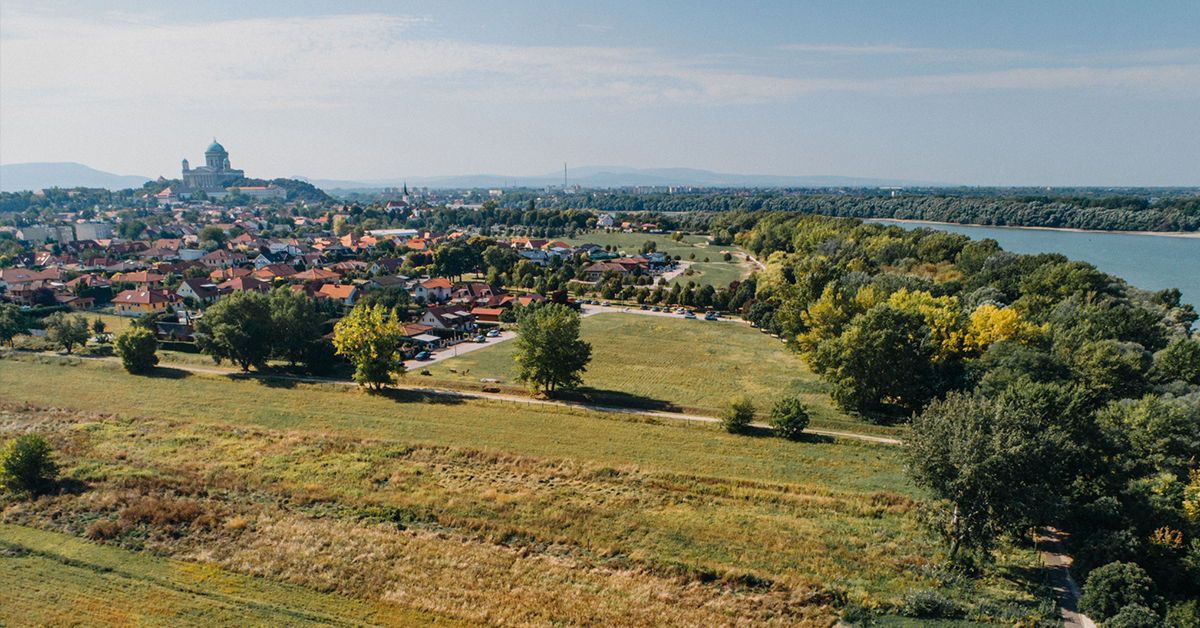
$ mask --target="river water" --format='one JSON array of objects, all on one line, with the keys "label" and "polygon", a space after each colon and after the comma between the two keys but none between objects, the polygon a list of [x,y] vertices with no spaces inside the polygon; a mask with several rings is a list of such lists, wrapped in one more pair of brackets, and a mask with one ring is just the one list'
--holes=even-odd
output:
[{"label": "river water", "polygon": [[1182,301],[1200,308],[1200,235],[1161,235],[1123,232],[1081,231],[1014,227],[974,226],[904,220],[871,219],[866,222],[898,225],[907,228],[929,227],[966,235],[975,241],[992,237],[1005,251],[1022,254],[1060,253],[1071,259],[1085,261],[1092,264],[1101,271],[1121,278],[1139,288],[1156,291],[1176,286],[1182,293]]}]

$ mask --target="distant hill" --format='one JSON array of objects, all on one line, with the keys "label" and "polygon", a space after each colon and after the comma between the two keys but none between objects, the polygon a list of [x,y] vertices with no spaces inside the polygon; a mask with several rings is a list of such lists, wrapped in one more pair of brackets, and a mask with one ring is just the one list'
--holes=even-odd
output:
[{"label": "distant hill", "polygon": [[44,188],[57,187],[65,189],[77,187],[102,188],[113,190],[132,188],[139,188],[152,177],[113,174],[97,170],[81,164],[70,162],[42,162],[0,165],[0,191],[10,192],[31,191]]},{"label": "distant hill", "polygon": [[[640,169],[615,166],[587,166],[567,170],[567,184],[590,188],[607,188],[637,186],[755,187],[946,187],[954,184],[903,180],[836,176],[800,176],[728,174],[687,168]],[[312,179],[310,183],[327,190],[367,189],[385,187],[399,187],[406,183],[410,186],[437,188],[480,188],[561,186],[563,181],[562,173],[553,173],[542,176],[466,175],[385,179],[373,179],[358,181]]]}]

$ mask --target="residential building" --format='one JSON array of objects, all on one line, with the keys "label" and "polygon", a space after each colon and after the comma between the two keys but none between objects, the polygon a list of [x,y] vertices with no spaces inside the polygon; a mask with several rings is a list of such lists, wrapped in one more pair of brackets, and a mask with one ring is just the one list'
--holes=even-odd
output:
[{"label": "residential building", "polygon": [[164,311],[180,299],[174,292],[164,289],[141,288],[133,290],[127,290],[120,293],[113,298],[112,303],[115,308],[115,314],[123,316],[140,316],[147,313]]}]

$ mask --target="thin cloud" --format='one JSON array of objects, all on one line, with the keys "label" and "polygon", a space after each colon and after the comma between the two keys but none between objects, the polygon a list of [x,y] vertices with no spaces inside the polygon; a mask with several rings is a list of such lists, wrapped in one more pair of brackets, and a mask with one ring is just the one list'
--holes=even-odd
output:
[{"label": "thin cloud", "polygon": [[791,44],[777,47],[780,51],[807,53],[829,57],[857,58],[868,57],[888,57],[930,61],[978,63],[1028,63],[1064,65],[1180,64],[1200,62],[1200,48],[1185,48],[1095,53],[1058,54],[1046,52],[997,49],[968,49],[913,47],[897,45],[869,45],[855,46],[833,45]]},{"label": "thin cloud", "polygon": [[[366,100],[403,103],[406,99],[502,103],[584,101],[605,105],[631,107],[683,104],[710,106],[780,102],[819,92],[872,92],[905,96],[972,91],[1098,89],[1176,98],[1200,96],[1200,63],[1162,64],[1162,60],[1189,58],[1187,50],[1146,55],[1159,61],[1115,69],[1084,63],[1071,67],[1018,67],[993,71],[846,79],[764,75],[739,69],[739,57],[678,58],[652,48],[585,46],[509,46],[420,38],[417,26],[425,20],[384,15],[353,15],[306,18],[237,20],[215,23],[171,25],[127,16],[101,23],[14,13],[6,15],[0,57],[5,107],[25,109],[78,107],[80,103],[230,110],[327,109],[358,107]],[[962,55],[963,51],[887,46],[797,46],[790,51],[858,55]],[[1026,55],[1004,51],[967,51],[981,56]]]}]

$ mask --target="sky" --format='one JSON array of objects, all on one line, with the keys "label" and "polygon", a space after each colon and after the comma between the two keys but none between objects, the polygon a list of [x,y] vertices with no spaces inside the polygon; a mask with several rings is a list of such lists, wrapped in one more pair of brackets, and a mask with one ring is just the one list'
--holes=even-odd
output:
[{"label": "sky", "polygon": [[806,176],[835,175],[989,186],[1200,186],[1200,1],[981,1],[571,2],[567,1],[439,2],[362,1],[210,2],[5,0],[0,6],[0,163],[72,161],[117,174],[178,177],[182,158],[201,165],[205,147],[216,137],[247,176],[361,180],[467,174],[542,175],[570,167],[697,168],[723,173]]}]

